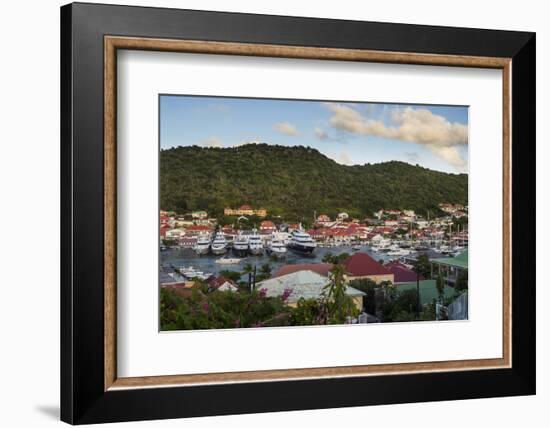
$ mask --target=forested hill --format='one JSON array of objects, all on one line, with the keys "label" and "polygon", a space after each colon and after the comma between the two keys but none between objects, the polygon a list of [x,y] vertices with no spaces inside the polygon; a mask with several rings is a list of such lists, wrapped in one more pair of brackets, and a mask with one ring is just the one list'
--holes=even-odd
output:
[{"label": "forested hill", "polygon": [[358,217],[369,216],[378,209],[413,209],[423,214],[429,210],[435,215],[438,204],[443,202],[467,204],[468,178],[467,174],[448,174],[397,161],[353,166],[340,165],[314,149],[300,146],[291,147],[262,144],[250,144],[232,148],[206,148],[195,146],[173,148],[161,151],[160,173],[161,209],[182,212],[198,209],[204,209],[215,215],[220,215],[225,206],[235,207],[245,204],[268,209],[270,214],[283,216],[288,221],[311,219],[314,211],[332,216],[341,210]]}]

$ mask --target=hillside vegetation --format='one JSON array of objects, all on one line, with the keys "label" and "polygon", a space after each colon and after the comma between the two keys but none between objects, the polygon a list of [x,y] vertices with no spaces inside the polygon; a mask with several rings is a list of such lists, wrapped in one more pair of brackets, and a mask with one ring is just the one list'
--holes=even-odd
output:
[{"label": "hillside vegetation", "polygon": [[246,203],[256,208],[265,207],[272,216],[282,215],[286,221],[298,221],[312,218],[314,210],[318,214],[324,213],[334,217],[338,212],[345,211],[356,217],[371,216],[377,209],[412,209],[420,213],[436,213],[438,204],[443,202],[467,204],[468,178],[467,174],[448,174],[397,161],[353,166],[340,165],[314,149],[300,146],[291,147],[262,144],[252,144],[231,148],[205,148],[196,146],[178,147],[161,151],[160,173],[161,209],[182,212],[203,208],[213,215],[221,215],[225,206],[236,207]]}]

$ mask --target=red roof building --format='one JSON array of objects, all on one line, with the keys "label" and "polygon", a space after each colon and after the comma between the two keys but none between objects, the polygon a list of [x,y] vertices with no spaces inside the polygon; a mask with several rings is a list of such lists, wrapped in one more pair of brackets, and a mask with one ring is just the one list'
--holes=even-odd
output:
[{"label": "red roof building", "polygon": [[186,230],[189,235],[197,236],[198,235],[205,235],[210,233],[211,231],[211,227],[206,225],[191,225],[193,226],[189,226]]},{"label": "red roof building", "polygon": [[160,227],[160,235],[161,237],[165,237],[166,236],[166,232],[171,229],[169,226],[168,226],[165,225]]},{"label": "red roof building", "polygon": [[276,226],[275,225],[272,221],[267,220],[260,222],[260,230],[263,231],[274,231],[276,230]]},{"label": "red roof building", "polygon": [[[402,263],[398,261],[393,261],[384,265],[394,276],[394,283],[413,282],[417,280],[417,273],[413,270],[409,268]],[[419,275],[418,280],[424,280],[423,276]]]},{"label": "red roof building", "polygon": [[366,253],[356,253],[347,259],[344,263],[346,270],[346,275],[348,280],[361,279],[368,278],[377,283],[384,281],[394,281],[394,275],[389,270]]},{"label": "red roof building", "polygon": [[308,270],[324,276],[328,277],[329,273],[333,266],[332,264],[324,263],[312,263],[308,264],[288,264],[281,267],[271,276],[274,278],[293,273],[300,271]]}]

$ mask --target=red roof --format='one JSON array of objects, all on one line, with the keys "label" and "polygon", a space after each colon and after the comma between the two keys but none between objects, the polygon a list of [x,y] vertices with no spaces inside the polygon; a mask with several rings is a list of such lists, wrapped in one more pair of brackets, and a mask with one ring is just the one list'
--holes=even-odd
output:
[{"label": "red roof", "polygon": [[378,262],[366,253],[357,253],[347,259],[344,263],[347,273],[353,276],[384,275],[391,274],[391,272]]},{"label": "red roof", "polygon": [[324,276],[328,276],[329,271],[332,269],[333,265],[325,263],[312,263],[308,264],[290,264],[284,265],[275,272],[271,277],[274,278],[289,274],[296,272],[305,270],[309,270]]},{"label": "red roof", "polygon": [[243,210],[250,210],[253,208],[249,205],[245,204],[243,205],[238,209]]},{"label": "red roof", "polygon": [[210,227],[205,225],[192,225],[187,228],[188,231],[203,231],[210,230]]},{"label": "red roof", "polygon": [[[385,266],[390,272],[394,274],[394,283],[409,282],[413,282],[417,280],[417,276],[416,272],[406,266],[398,261],[393,261],[386,264]],[[418,279],[422,280],[424,279],[421,274]]]},{"label": "red roof", "polygon": [[349,236],[352,234],[346,229],[340,229],[324,228],[321,228],[317,229],[311,229],[306,232],[312,236],[318,237],[325,236]]}]

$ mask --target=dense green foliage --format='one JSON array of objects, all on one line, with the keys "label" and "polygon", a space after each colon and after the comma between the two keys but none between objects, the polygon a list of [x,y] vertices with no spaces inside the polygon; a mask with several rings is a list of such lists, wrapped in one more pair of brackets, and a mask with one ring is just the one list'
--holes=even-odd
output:
[{"label": "dense green foliage", "polygon": [[220,291],[206,292],[199,290],[193,290],[191,297],[183,297],[170,290],[161,289],[161,330],[221,329],[226,328],[239,328],[288,325],[289,307],[285,305],[281,298],[267,298],[257,291],[251,293],[243,292]]},{"label": "dense green foliage", "polygon": [[339,212],[344,211],[355,217],[371,216],[374,211],[385,208],[400,209],[413,209],[420,213],[430,212],[435,215],[439,203],[467,203],[468,178],[466,174],[450,174],[439,172],[397,161],[351,166],[340,165],[313,148],[298,146],[290,147],[262,144],[252,144],[231,148],[204,148],[196,146],[179,147],[161,151],[160,171],[161,209],[182,212],[190,210],[203,209],[218,217],[222,216],[224,206],[236,207],[246,203],[256,208],[262,207],[267,208],[271,217],[282,215],[286,221],[306,221],[312,219],[314,211],[327,214],[333,217]]},{"label": "dense green foliage", "polygon": [[352,298],[345,293],[347,286],[344,281],[344,270],[342,265],[336,265],[332,270],[331,280],[325,288],[318,299],[300,299],[296,307],[292,307],[286,304],[290,293],[275,297],[267,297],[265,291],[242,288],[237,292],[227,291],[209,290],[207,284],[198,281],[198,287],[192,290],[190,296],[183,297],[174,290],[161,289],[161,331],[176,330],[237,328],[260,327],[341,324],[345,323],[348,317],[356,317],[359,313]]}]

